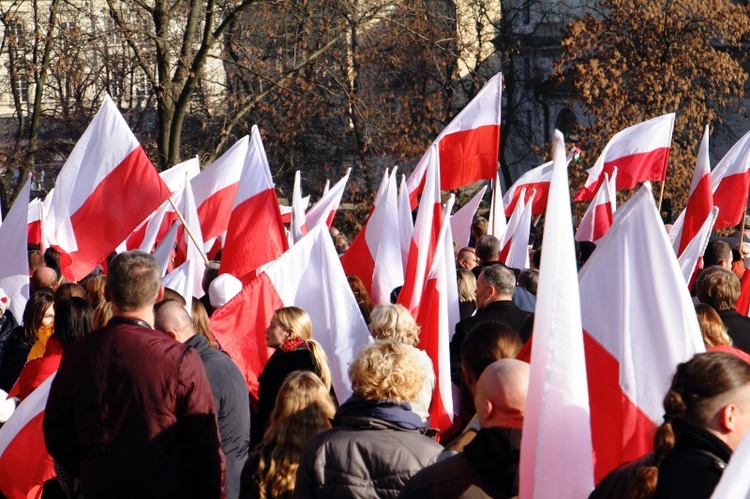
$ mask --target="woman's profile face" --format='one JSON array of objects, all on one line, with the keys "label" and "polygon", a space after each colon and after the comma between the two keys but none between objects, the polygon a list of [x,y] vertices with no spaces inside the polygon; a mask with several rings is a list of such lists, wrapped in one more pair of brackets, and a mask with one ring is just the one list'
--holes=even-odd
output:
[{"label": "woman's profile face", "polygon": [[281,324],[275,316],[274,316],[265,331],[266,337],[266,343],[269,348],[279,348],[288,336],[288,332]]},{"label": "woman's profile face", "polygon": [[53,324],[55,316],[54,305],[50,305],[47,310],[46,310],[41,322],[41,326],[43,327],[45,326],[49,326]]}]

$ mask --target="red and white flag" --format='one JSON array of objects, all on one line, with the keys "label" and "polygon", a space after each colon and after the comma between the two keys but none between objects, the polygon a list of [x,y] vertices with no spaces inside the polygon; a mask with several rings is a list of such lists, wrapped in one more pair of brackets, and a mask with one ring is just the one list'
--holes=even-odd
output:
[{"label": "red and white flag", "polygon": [[[166,233],[173,222],[177,217],[169,201],[165,201],[161,206],[139,225],[127,239],[127,249],[138,249],[149,253]],[[166,184],[172,194],[172,201],[179,206],[181,201],[179,197],[184,185],[200,173],[200,164],[197,156],[163,171],[159,175]]]},{"label": "red and white flag", "polygon": [[[351,172],[351,168],[349,168],[345,176],[330,189],[326,188],[322,196],[315,205],[306,214],[307,227],[310,229],[321,223],[325,223],[330,228],[337,211],[340,205],[343,194]],[[326,186],[329,185],[327,180]]]},{"label": "red and white flag", "polygon": [[212,248],[215,238],[227,230],[235,202],[235,197],[248,153],[249,136],[245,136],[236,142],[231,148],[194,178],[190,182],[201,222],[201,228],[204,239],[204,250],[208,251]]},{"label": "red and white flag", "polygon": [[298,169],[295,173],[293,188],[291,219],[290,230],[290,238],[289,243],[291,245],[302,238],[307,233],[308,229],[301,191],[301,174]]},{"label": "red and white flag", "polygon": [[486,185],[467,203],[460,209],[450,217],[451,229],[454,239],[460,248],[468,246],[471,235],[471,226],[480,203],[487,189]]},{"label": "red and white flag", "polygon": [[426,278],[432,266],[432,262],[441,225],[442,208],[441,203],[441,195],[438,158],[438,146],[432,145],[430,155],[430,162],[427,170],[426,181],[422,194],[412,237],[404,280],[404,284],[398,298],[398,303],[404,306],[409,310],[413,317],[417,317]]},{"label": "red and white flag", "polygon": [[705,349],[693,305],[675,256],[667,238],[649,186],[645,184],[625,205],[618,209],[618,215],[610,229],[579,273],[582,313],[591,413],[591,425],[595,457],[595,481],[599,481],[609,472],[622,463],[636,459],[652,449],[654,431],[661,424],[664,411],[662,403],[677,364],[686,361]]},{"label": "red and white flag", "polygon": [[10,301],[8,306],[17,321],[22,322],[23,313],[29,296],[29,281],[27,251],[27,220],[30,190],[30,177],[24,185],[10,209],[6,218],[0,229],[0,241],[4,241],[0,246],[0,286],[6,293]]},{"label": "red and white flag", "polygon": [[154,250],[152,254],[157,261],[162,273],[162,276],[166,275],[173,266],[173,260],[175,245],[177,241],[177,236],[178,230],[183,226],[179,220],[174,222],[172,226],[159,244]]},{"label": "red and white flag", "polygon": [[[221,273],[230,273],[245,283],[254,276],[256,269],[276,259],[288,249],[288,243],[281,218],[278,201],[270,169],[257,125],[252,126],[250,144],[246,151],[245,166],[234,201],[234,205],[229,222],[220,270]],[[204,232],[204,239],[208,236]]]},{"label": "red and white flag", "polygon": [[606,174],[611,174],[615,166],[619,169],[616,186],[617,190],[634,188],[639,182],[650,181],[660,181],[665,180],[674,124],[675,114],[670,113],[627,128],[615,134],[606,146],[592,168],[588,170],[589,175],[585,185],[575,196],[574,201],[583,201],[593,199]]},{"label": "red and white flag", "polygon": [[522,190],[525,189],[526,195],[524,202],[528,202],[532,190],[536,189],[532,211],[533,215],[536,216],[543,214],[546,207],[550,183],[552,175],[552,162],[547,162],[523,174],[508,190],[503,197],[503,201],[505,208],[505,216],[511,216],[519,199]]},{"label": "red and white flag", "polygon": [[498,172],[495,182],[492,187],[492,193],[488,224],[488,234],[494,236],[499,239],[503,238],[507,229],[507,224],[504,207],[501,178]]},{"label": "red and white flag", "polygon": [[549,248],[542,253],[533,336],[534,346],[531,352],[529,387],[523,425],[519,474],[519,497],[525,499],[563,497],[580,498],[587,497],[594,485],[592,454],[592,441],[589,412],[589,395],[586,386],[586,364],[581,323],[580,303],[572,228],[572,218],[563,137],[559,131],[555,131],[552,139],[553,171],[549,193],[549,202],[542,248]]},{"label": "red and white flag", "polygon": [[313,326],[312,337],[321,344],[329,359],[334,389],[340,404],[352,394],[347,372],[349,365],[364,346],[373,341],[348,284],[331,239],[326,228],[320,224],[279,258],[267,267],[234,298],[213,313],[211,320],[211,330],[244,375],[250,390],[257,399],[258,378],[271,352],[266,346],[264,332],[276,309],[287,306],[297,306],[309,313]]},{"label": "red and white flag", "polygon": [[518,228],[525,209],[525,189],[522,189],[519,200],[516,204],[514,211],[509,220],[506,228],[500,240],[500,247],[501,249],[498,255],[500,261],[505,262],[509,253],[511,244],[512,241]]},{"label": "red and white flag", "polygon": [[360,278],[376,304],[390,303],[390,295],[393,290],[404,283],[403,267],[401,257],[401,244],[399,231],[394,229],[399,222],[398,217],[396,174],[395,169],[392,175],[385,177],[387,181],[386,188],[362,231],[364,237],[352,245],[341,260],[343,267],[348,274],[353,274]]},{"label": "red and white flag", "polygon": [[[282,222],[285,224],[291,224],[292,214],[292,206],[281,205],[279,206],[282,218]],[[302,197],[302,205],[305,211],[308,209],[310,200],[310,195]]]},{"label": "red and white flag", "polygon": [[528,245],[532,219],[532,215],[533,203],[537,193],[532,192],[532,196],[529,198],[529,202],[524,209],[518,224],[509,244],[508,254],[503,261],[508,266],[513,268],[524,269],[530,267],[529,256],[529,249]]},{"label": "red and white flag", "polygon": [[28,204],[27,215],[27,240],[29,244],[37,244],[41,246],[42,238],[43,201],[39,198],[35,198]]},{"label": "red and white flag", "polygon": [[[440,184],[445,191],[464,186],[483,179],[490,180],[494,179],[497,173],[501,122],[502,74],[498,73],[488,81],[478,93],[437,137],[433,143],[439,147],[439,158]],[[422,193],[431,152],[428,150],[417,165],[407,181],[412,207],[416,206],[417,195]]]},{"label": "red and white flag", "polygon": [[713,190],[713,201],[715,206],[719,207],[719,214],[714,226],[715,230],[734,226],[739,224],[746,211],[748,195],[748,190],[750,186],[750,132],[748,132],[727,152],[711,173],[711,183]]},{"label": "red and white flag", "polygon": [[687,204],[682,222],[674,236],[676,244],[676,253],[678,257],[682,254],[701,228],[714,206],[711,179],[711,174],[709,152],[709,126],[706,125],[703,137],[700,146]]},{"label": "red and white flag", "polygon": [[171,193],[140,145],[110,97],[106,96],[100,109],[74,148],[58,176],[49,214],[43,228],[49,239],[70,257],[61,259],[62,273],[69,281],[79,281],[100,263],[132,232],[134,228],[165,201]]},{"label": "red and white flag", "polygon": [[202,236],[200,220],[195,201],[190,184],[186,183],[182,189],[181,202],[179,206],[184,220],[186,229],[183,234],[182,240],[178,242],[177,252],[178,256],[177,263],[181,264],[185,262],[190,262],[191,270],[190,276],[192,280],[191,292],[193,297],[202,298],[205,294],[202,285],[202,281],[206,266],[206,257],[203,251],[202,245],[205,238]]},{"label": "red and white flag", "polygon": [[53,465],[53,460],[46,449],[43,432],[44,413],[51,383],[55,376],[54,373],[38,387],[19,405],[6,423],[0,429],[0,490],[6,497],[13,499],[40,498],[42,491],[43,483],[56,476]]},{"label": "red and white flag", "polygon": [[443,223],[439,234],[435,253],[422,296],[422,300],[416,320],[421,327],[419,348],[425,351],[432,361],[436,382],[429,411],[431,427],[444,431],[452,426],[453,416],[453,404],[450,371],[450,332],[454,331],[459,315],[458,293],[457,289],[455,259],[453,255],[453,240],[450,223],[450,214],[455,198],[452,194],[443,213]]},{"label": "red and white flag", "polygon": [[678,261],[682,274],[685,279],[686,284],[690,285],[693,276],[697,265],[704,253],[712,233],[713,226],[718,215],[718,208],[714,207],[709,214],[702,225],[679,257]]},{"label": "red and white flag", "polygon": [[599,188],[596,196],[589,205],[579,225],[575,235],[575,241],[588,241],[595,242],[605,235],[614,221],[614,214],[612,210],[612,204],[610,196],[611,192],[609,179],[605,173],[605,179]]}]

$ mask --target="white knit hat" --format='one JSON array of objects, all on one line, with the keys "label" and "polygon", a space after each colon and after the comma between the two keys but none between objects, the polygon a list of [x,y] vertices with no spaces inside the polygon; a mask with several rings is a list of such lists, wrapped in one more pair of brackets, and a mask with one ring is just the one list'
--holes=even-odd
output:
[{"label": "white knit hat", "polygon": [[242,282],[234,276],[226,273],[220,275],[211,282],[208,292],[210,304],[215,308],[219,308],[228,302],[242,290]]}]

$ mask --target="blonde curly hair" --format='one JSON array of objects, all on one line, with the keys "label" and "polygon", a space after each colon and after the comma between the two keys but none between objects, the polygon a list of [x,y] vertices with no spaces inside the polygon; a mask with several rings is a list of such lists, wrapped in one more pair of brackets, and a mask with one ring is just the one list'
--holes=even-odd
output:
[{"label": "blonde curly hair", "polygon": [[383,304],[375,307],[371,314],[370,330],[372,335],[376,340],[387,339],[392,339],[402,343],[414,346],[419,343],[419,338],[420,328],[414,320],[408,310],[400,304]]},{"label": "blonde curly hair", "polygon": [[331,427],[330,420],[334,415],[335,407],[327,389],[317,375],[308,371],[297,371],[288,375],[279,391],[271,417],[269,427],[265,433],[262,445],[259,449],[259,465],[253,477],[258,487],[260,497],[289,497],[293,494],[296,476],[305,443],[314,435]]},{"label": "blonde curly hair", "polygon": [[388,400],[399,403],[415,400],[424,382],[425,378],[412,347],[394,340],[379,340],[365,348],[353,362],[348,371],[354,393],[366,400]]}]

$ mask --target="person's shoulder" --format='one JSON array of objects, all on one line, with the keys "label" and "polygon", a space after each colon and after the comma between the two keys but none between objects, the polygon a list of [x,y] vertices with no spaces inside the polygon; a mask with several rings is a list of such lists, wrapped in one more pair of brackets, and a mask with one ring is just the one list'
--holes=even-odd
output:
[{"label": "person's shoulder", "polygon": [[442,459],[424,468],[415,474],[407,484],[400,497],[406,498],[429,497],[452,497],[456,491],[452,484],[460,483],[460,489],[466,489],[466,484],[478,482],[480,478],[462,452],[450,457]]}]

